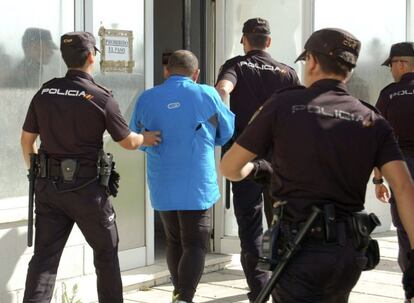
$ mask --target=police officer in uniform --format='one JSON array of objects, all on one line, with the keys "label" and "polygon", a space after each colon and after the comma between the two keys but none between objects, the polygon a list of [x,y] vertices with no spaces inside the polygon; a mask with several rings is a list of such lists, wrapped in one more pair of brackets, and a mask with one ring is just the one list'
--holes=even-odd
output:
[{"label": "police officer in uniform", "polygon": [[[378,99],[376,106],[393,128],[397,138],[399,146],[403,154],[408,167],[412,176],[414,175],[414,125],[412,121],[414,114],[414,42],[402,42],[392,45],[390,51],[390,55],[382,65],[390,67],[395,82],[390,84],[382,90]],[[391,192],[390,205],[393,223],[397,229],[399,248],[398,262],[400,267],[403,272],[406,270],[408,261],[408,253],[411,249],[409,240],[399,217],[395,200],[395,196]],[[388,190],[383,181],[380,171],[375,170],[374,184],[377,196],[381,200],[386,201],[388,196]]]},{"label": "police officer in uniform", "polygon": [[289,303],[294,302],[347,302],[351,290],[358,280],[362,269],[367,269],[367,255],[357,247],[356,230],[352,224],[355,213],[364,209],[364,200],[367,182],[374,167],[378,167],[392,187],[402,214],[401,218],[410,239],[411,247],[414,243],[414,185],[404,161],[391,128],[384,118],[379,115],[374,108],[349,95],[345,84],[356,64],[361,44],[353,35],[343,30],[328,28],[314,32],[305,44],[305,50],[297,60],[305,60],[304,79],[306,88],[300,86],[284,90],[272,96],[221,161],[220,168],[224,176],[235,181],[245,178],[253,168],[252,159],[272,148],[272,163],[273,169],[271,192],[275,200],[283,201],[283,216],[280,220],[280,233],[276,243],[281,250],[286,249],[283,242],[294,237],[309,215],[312,207],[317,206],[324,211],[306,235],[299,250],[293,257],[281,276],[272,293],[275,302]]},{"label": "police officer in uniform", "polygon": [[[113,139],[124,148],[133,150],[144,144],[151,146],[160,142],[159,132],[147,132],[140,135],[130,131],[111,92],[95,83],[91,75],[97,50],[94,36],[87,32],[72,32],[61,36],[61,53],[69,71],[64,78],[56,78],[44,84],[31,101],[23,127],[21,142],[25,161],[29,166],[29,153],[39,153],[39,173],[36,183],[36,228],[34,254],[29,265],[23,302],[51,302],[60,257],[75,222],[94,251],[94,264],[96,269],[99,303],[108,303],[123,302],[121,277],[117,252],[118,236],[114,211],[108,194],[116,195],[117,183],[110,175],[109,187],[100,186],[98,163],[103,145],[103,133],[107,130]],[[42,143],[37,151],[36,140],[39,135]]]},{"label": "police officer in uniform", "polygon": [[[273,59],[267,51],[271,43],[269,22],[260,18],[248,19],[244,24],[241,41],[246,55],[235,57],[225,62],[221,69],[215,86],[224,101],[230,97],[230,109],[236,115],[235,130],[235,138],[240,135],[254,114],[275,91],[287,87],[298,85],[299,81],[295,71],[290,67]],[[267,223],[270,225],[272,218],[271,203],[267,187],[260,185],[249,179],[238,182],[232,182],[233,201],[235,214],[237,220],[241,245],[241,261],[250,291],[248,295],[250,301],[254,301],[261,289],[268,279],[268,274],[257,267],[257,262],[263,229],[262,220],[263,195]],[[258,156],[262,158],[267,157],[267,153]]]}]

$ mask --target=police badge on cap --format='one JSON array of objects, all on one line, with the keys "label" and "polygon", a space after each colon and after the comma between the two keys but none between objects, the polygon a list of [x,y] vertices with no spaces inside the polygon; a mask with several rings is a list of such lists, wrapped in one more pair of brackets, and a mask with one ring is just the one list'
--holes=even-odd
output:
[{"label": "police badge on cap", "polygon": [[304,49],[305,49],[295,61],[304,60],[306,59],[306,52],[311,51],[329,56],[351,67],[355,67],[361,46],[361,42],[358,39],[348,32],[344,30],[336,28],[326,28],[314,32],[309,38],[305,44]]},{"label": "police badge on cap", "polygon": [[87,51],[99,51],[99,49],[95,47],[96,42],[95,37],[91,33],[87,32],[71,32],[64,34],[61,38],[61,43],[60,47],[62,54],[72,55],[81,53]]}]

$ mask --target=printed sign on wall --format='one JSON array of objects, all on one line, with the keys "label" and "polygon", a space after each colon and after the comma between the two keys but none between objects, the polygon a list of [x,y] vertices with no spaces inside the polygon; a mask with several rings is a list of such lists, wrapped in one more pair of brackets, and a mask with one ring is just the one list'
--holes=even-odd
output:
[{"label": "printed sign on wall", "polygon": [[101,54],[101,59],[100,64],[102,72],[125,72],[132,73],[135,62],[133,59],[133,35],[132,31],[125,30],[109,29],[105,29],[104,27],[100,27],[98,35],[100,36]]}]

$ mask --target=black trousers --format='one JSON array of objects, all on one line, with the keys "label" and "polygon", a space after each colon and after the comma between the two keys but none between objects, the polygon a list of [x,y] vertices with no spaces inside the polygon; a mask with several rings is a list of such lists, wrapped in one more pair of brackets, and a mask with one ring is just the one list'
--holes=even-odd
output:
[{"label": "black trousers", "polygon": [[[36,224],[34,254],[29,264],[23,303],[49,303],[52,298],[59,262],[64,248],[73,226],[75,222],[94,251],[94,264],[96,269],[98,297],[100,303],[118,303],[123,302],[122,285],[117,251],[118,247],[118,235],[113,207],[104,189],[95,182],[80,190],[64,193],[58,193],[50,181],[43,179],[38,179],[36,185]],[[76,186],[85,181],[79,181],[79,183],[70,186]]]},{"label": "black trousers", "polygon": [[[392,219],[393,224],[397,230],[398,242],[399,246],[398,263],[403,273],[408,265],[408,260],[407,255],[411,248],[408,236],[402,224],[399,216],[395,199],[395,198],[391,190],[390,208]],[[405,156],[405,160],[411,175],[414,179],[414,157]]]},{"label": "black trousers", "polygon": [[166,237],[166,254],[167,264],[170,272],[175,294],[179,294],[179,299],[187,302],[191,302],[195,294],[197,286],[203,273],[206,253],[211,230],[210,216],[208,210],[185,210],[181,211],[159,211]]},{"label": "black trousers", "polygon": [[279,281],[272,293],[274,303],[344,303],[348,302],[349,294],[359,279],[361,272],[361,264],[366,263],[366,257],[362,253],[355,250],[351,238],[344,238],[335,243],[328,244],[322,243],[317,243],[305,240],[301,245],[298,252],[294,255],[283,272]]},{"label": "black trousers", "polygon": [[269,278],[268,272],[258,269],[258,258],[260,253],[262,240],[263,228],[262,220],[263,220],[262,210],[263,204],[263,195],[264,201],[266,218],[269,225],[272,217],[271,208],[272,210],[272,202],[267,188],[261,186],[250,180],[243,180],[238,182],[232,182],[233,202],[235,214],[238,226],[238,230],[241,246],[241,263],[250,291],[247,295],[250,301],[254,301],[259,294],[261,290],[267,282]]}]

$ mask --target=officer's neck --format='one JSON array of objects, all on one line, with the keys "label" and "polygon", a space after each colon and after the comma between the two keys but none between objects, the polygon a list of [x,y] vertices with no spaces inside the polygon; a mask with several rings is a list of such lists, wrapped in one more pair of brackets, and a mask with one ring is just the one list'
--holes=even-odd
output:
[{"label": "officer's neck", "polygon": [[93,66],[91,65],[87,66],[86,66],[78,68],[69,68],[69,70],[81,71],[88,74],[92,76],[93,68]]},{"label": "officer's neck", "polygon": [[401,81],[402,78],[409,74],[413,74],[414,73],[414,69],[412,70],[407,70],[401,73],[398,73],[393,75],[395,82],[397,82]]},{"label": "officer's neck", "polygon": [[305,84],[308,88],[309,87],[314,83],[321,80],[336,80],[345,83],[347,82],[347,78],[340,75],[328,73],[317,73],[319,74],[312,75],[307,78],[307,80],[305,77]]},{"label": "officer's neck", "polygon": [[244,50],[245,54],[247,54],[252,51],[265,51],[268,49],[266,48],[258,48],[252,47],[247,43],[245,44],[244,45]]}]

